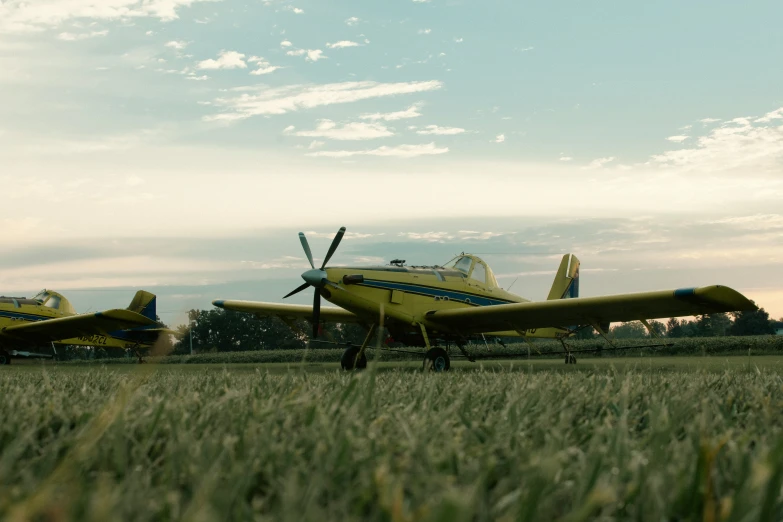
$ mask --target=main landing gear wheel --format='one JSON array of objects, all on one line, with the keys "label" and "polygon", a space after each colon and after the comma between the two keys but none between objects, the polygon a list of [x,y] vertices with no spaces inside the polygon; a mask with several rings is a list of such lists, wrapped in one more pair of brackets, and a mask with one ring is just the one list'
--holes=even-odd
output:
[{"label": "main landing gear wheel", "polygon": [[577,360],[575,356],[572,354],[567,354],[565,357],[565,364],[576,364]]},{"label": "main landing gear wheel", "polygon": [[10,365],[11,363],[10,356],[5,352],[0,352],[0,365]]},{"label": "main landing gear wheel", "polygon": [[364,353],[357,359],[357,357],[360,351],[360,347],[352,346],[345,350],[341,358],[341,366],[343,370],[364,369],[367,367],[367,359]]},{"label": "main landing gear wheel", "polygon": [[449,370],[450,366],[450,359],[448,354],[443,348],[432,348],[426,352],[423,364],[423,369],[438,372],[444,372]]}]

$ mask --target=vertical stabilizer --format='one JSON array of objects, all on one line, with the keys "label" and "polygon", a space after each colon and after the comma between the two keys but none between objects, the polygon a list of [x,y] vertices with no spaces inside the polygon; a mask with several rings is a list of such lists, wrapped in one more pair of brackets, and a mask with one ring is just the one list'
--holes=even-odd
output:
[{"label": "vertical stabilizer", "polygon": [[575,298],[579,296],[579,274],[580,262],[577,257],[572,254],[565,254],[562,259],[547,299],[548,300]]},{"label": "vertical stabilizer", "polygon": [[140,289],[135,295],[128,309],[129,310],[140,314],[154,321],[157,321],[156,304],[156,295]]}]

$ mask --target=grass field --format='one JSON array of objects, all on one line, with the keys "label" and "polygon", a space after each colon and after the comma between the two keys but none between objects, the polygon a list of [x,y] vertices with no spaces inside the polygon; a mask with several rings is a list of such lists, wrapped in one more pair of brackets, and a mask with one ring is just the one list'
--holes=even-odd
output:
[{"label": "grass field", "polygon": [[595,358],[567,366],[557,360],[457,362],[448,374],[422,373],[419,362],[383,362],[362,373],[338,372],[336,363],[205,365],[19,365],[0,369],[0,520],[228,520],[588,520],[783,520],[783,356],[736,357],[652,357]]}]

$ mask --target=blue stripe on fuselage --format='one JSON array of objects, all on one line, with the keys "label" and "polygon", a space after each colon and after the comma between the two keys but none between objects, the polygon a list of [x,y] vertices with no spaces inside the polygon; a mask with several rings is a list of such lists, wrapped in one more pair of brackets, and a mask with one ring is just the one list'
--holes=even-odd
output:
[{"label": "blue stripe on fuselage", "polygon": [[18,312],[14,312],[6,310],[0,310],[0,317],[5,317],[15,319],[21,319],[27,321],[39,321],[51,319],[54,319],[55,317],[37,315]]},{"label": "blue stripe on fuselage", "polygon": [[479,306],[487,306],[514,303],[512,301],[496,299],[469,293],[425,286],[410,284],[365,279],[363,283],[359,283],[360,286],[365,286],[384,289],[393,290],[433,297],[447,297],[451,300],[459,302],[466,302],[466,298],[470,300],[468,304]]}]

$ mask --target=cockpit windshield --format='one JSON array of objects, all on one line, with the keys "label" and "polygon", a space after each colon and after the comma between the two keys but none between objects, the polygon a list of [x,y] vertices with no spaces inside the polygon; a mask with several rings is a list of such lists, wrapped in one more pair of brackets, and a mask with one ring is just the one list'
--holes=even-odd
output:
[{"label": "cockpit windshield", "polygon": [[61,298],[58,296],[50,293],[45,290],[41,290],[33,299],[39,302],[44,306],[54,309],[59,309],[61,301]]},{"label": "cockpit windshield", "polygon": [[471,257],[467,256],[459,256],[454,259],[445,265],[446,268],[451,268],[459,271],[467,275],[470,271],[471,266],[473,261]]},{"label": "cockpit windshield", "polygon": [[445,268],[449,268],[460,272],[471,279],[491,287],[496,287],[497,283],[493,273],[483,260],[475,256],[467,255],[464,254],[456,257],[444,265]]}]

